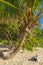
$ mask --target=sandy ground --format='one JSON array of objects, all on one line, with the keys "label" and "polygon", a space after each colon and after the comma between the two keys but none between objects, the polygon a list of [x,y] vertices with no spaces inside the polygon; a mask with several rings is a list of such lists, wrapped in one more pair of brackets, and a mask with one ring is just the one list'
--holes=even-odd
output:
[{"label": "sandy ground", "polygon": [[[12,59],[6,60],[0,59],[0,65],[43,65],[43,53],[43,48],[34,48],[34,50],[32,51],[24,50],[20,50]],[[37,55],[42,57],[42,58],[37,59],[40,61],[34,61],[28,59],[30,59],[34,56],[36,56]],[[41,60],[39,60],[39,59],[40,59]]]}]

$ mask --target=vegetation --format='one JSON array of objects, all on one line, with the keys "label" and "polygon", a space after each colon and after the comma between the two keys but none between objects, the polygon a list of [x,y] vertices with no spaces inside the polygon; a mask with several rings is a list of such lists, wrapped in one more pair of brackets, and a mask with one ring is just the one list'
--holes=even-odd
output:
[{"label": "vegetation", "polygon": [[23,49],[24,47],[27,48],[28,50],[32,50],[34,46],[35,47],[42,47],[43,49],[43,30],[41,30],[41,29],[36,27],[35,29],[34,27],[34,31],[33,35],[31,35],[28,33],[24,43],[23,45]]},{"label": "vegetation", "polygon": [[13,53],[14,51],[17,52],[22,46],[28,49],[32,50],[32,47],[35,46],[39,46],[43,47],[43,39],[42,41],[43,37],[43,35],[42,37],[43,33],[42,34],[43,30],[39,30],[41,29],[37,28],[39,26],[40,28],[41,25],[38,21],[38,20],[42,15],[43,17],[43,8],[39,6],[42,4],[43,0],[0,0],[0,45],[2,43],[10,45],[15,48],[13,48]]}]

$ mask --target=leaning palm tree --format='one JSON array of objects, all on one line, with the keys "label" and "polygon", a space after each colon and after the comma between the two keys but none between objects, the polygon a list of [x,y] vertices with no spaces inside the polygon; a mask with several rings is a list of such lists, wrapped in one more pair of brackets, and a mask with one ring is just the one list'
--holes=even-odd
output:
[{"label": "leaning palm tree", "polygon": [[[27,32],[29,32],[32,35],[33,34],[33,28],[36,25],[37,26],[37,25],[40,25],[40,23],[37,21],[40,18],[40,16],[42,16],[43,14],[41,13],[41,10],[39,11],[39,14],[36,16],[34,15],[33,10],[35,9],[35,6],[37,2],[36,0],[35,1],[32,1],[30,2],[31,5],[28,5],[26,4],[27,1],[25,2],[24,3],[23,5],[25,8],[24,8],[23,12],[22,12],[22,8],[20,8],[22,2],[21,0],[19,5],[18,8],[13,5],[12,4],[13,1],[9,3],[9,2],[2,0],[0,2],[1,2],[11,7],[16,8],[17,10],[19,10],[20,15],[22,13],[21,18],[22,20],[18,20],[21,21],[19,25],[19,42],[18,42],[18,46],[16,48],[14,46],[13,43],[11,43],[12,44],[12,47],[10,48],[11,49],[11,51],[9,51],[9,54],[7,54],[7,56],[5,56],[3,55],[3,59],[9,59],[12,58],[20,49],[21,48],[25,40],[26,36],[27,36]],[[6,29],[3,29],[3,28],[0,30],[5,33],[4,34],[7,36],[8,40],[10,36],[10,41],[12,41],[11,34],[8,31],[6,31]],[[38,1],[39,2],[39,0]],[[33,3],[33,2],[35,2]],[[22,17],[22,16],[24,16]],[[28,2],[29,3],[29,2]],[[31,3],[32,3],[32,4]],[[19,18],[20,18],[20,17]],[[3,30],[3,31],[2,31]],[[5,31],[5,32],[4,32]]]}]

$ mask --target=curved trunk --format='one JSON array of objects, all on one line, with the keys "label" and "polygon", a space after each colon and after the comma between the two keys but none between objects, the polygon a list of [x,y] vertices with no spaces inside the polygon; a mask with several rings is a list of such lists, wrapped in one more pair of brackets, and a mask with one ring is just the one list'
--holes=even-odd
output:
[{"label": "curved trunk", "polygon": [[[24,23],[22,23],[22,25],[20,26],[20,33],[19,34],[20,36],[19,36],[19,43],[18,43],[18,47],[16,49],[13,48],[12,52],[7,55],[6,57],[3,56],[3,59],[9,59],[15,56],[14,55],[20,50],[23,44],[27,34],[26,34],[26,31],[25,30],[27,26],[24,25]],[[22,27],[21,26],[22,26]],[[25,27],[24,27],[25,26]]]}]

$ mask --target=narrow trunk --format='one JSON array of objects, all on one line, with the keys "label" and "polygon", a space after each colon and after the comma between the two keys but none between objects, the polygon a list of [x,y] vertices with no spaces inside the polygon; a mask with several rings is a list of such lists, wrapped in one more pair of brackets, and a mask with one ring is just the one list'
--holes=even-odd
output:
[{"label": "narrow trunk", "polygon": [[[11,58],[14,57],[15,54],[21,49],[22,45],[23,45],[24,41],[25,40],[26,36],[27,35],[25,31],[26,27],[24,23],[22,23],[22,27],[20,26],[20,33],[19,34],[20,36],[19,36],[19,43],[18,43],[18,47],[17,48],[12,50],[12,52],[2,59],[10,59]],[[23,26],[24,25],[24,26]],[[25,26],[25,27],[24,26]]]}]

